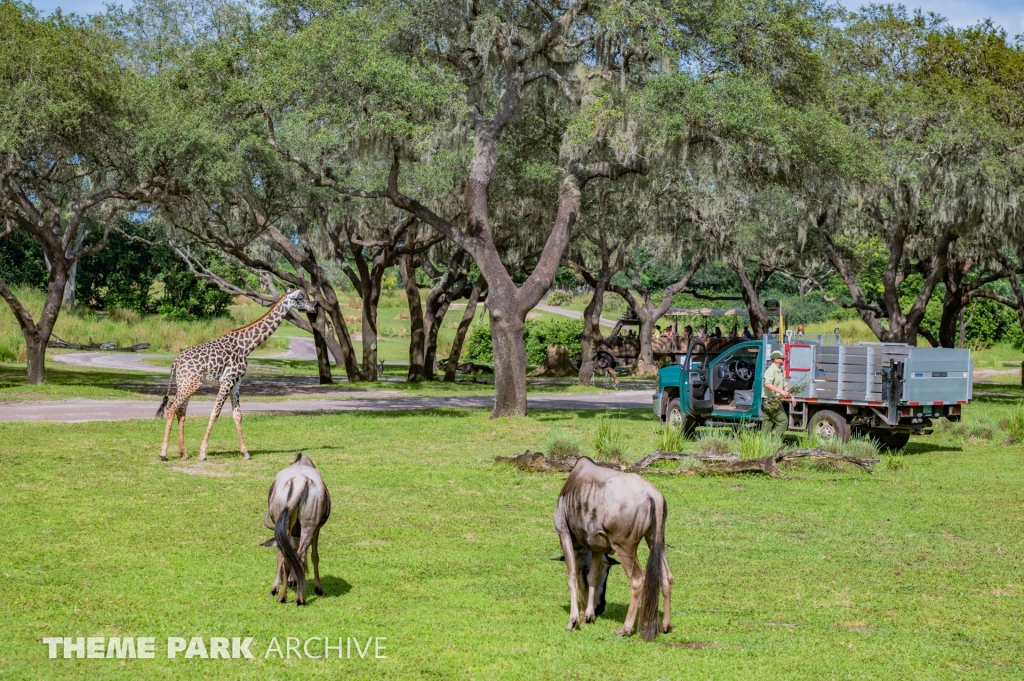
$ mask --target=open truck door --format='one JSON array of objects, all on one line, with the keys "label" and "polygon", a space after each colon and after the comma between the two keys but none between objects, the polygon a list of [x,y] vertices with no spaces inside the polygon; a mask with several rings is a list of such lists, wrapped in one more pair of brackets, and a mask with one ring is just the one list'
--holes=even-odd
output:
[{"label": "open truck door", "polygon": [[[689,343],[682,368],[686,373],[688,390],[687,401],[685,405],[688,413],[695,416],[700,413],[705,413],[713,408],[713,395],[709,378],[709,357],[705,343],[700,340],[694,340]],[[699,356],[694,351],[696,347],[700,348]]]}]

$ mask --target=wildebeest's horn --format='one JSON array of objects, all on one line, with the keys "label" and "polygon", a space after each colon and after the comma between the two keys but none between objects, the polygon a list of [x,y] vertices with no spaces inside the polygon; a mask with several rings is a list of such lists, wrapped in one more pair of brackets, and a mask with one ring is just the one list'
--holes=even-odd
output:
[{"label": "wildebeest's horn", "polygon": [[276,546],[276,538],[271,538],[271,539],[264,542],[260,544],[260,546],[267,547],[272,547]]},{"label": "wildebeest's horn", "polygon": [[565,558],[564,555],[562,555],[557,557],[551,558],[551,560],[556,561],[560,561],[565,562]]}]

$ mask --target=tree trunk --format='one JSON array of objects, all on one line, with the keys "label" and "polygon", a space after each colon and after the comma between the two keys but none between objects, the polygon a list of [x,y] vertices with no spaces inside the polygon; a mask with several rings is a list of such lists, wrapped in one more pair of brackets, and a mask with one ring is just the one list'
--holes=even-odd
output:
[{"label": "tree trunk", "polygon": [[318,367],[319,381],[320,385],[332,384],[333,382],[330,365],[330,357],[326,340],[323,332],[325,325],[320,314],[320,309],[313,313],[307,313],[307,317],[312,328],[312,333],[315,345]]},{"label": "tree trunk", "polygon": [[496,297],[491,303],[491,329],[494,359],[495,381],[495,405],[491,417],[510,416],[525,416],[527,412],[526,381],[527,358],[524,335],[524,315],[521,315],[507,303],[498,301]]},{"label": "tree trunk", "polygon": [[376,271],[369,279],[368,290],[364,290],[362,300],[362,320],[361,324],[362,346],[362,367],[361,374],[364,381],[378,381],[378,343],[377,312],[380,294],[380,281],[383,269],[380,276]]},{"label": "tree trunk", "polygon": [[410,316],[410,337],[408,382],[418,382],[423,380],[425,334],[423,316],[419,292],[415,282],[415,265],[410,255],[403,255],[400,259],[400,271],[407,296]]},{"label": "tree trunk", "polygon": [[432,380],[435,378],[436,366],[436,348],[439,333],[441,329],[441,325],[449,307],[449,297],[446,295],[443,301],[435,312],[427,316],[426,333],[426,339],[424,355],[424,367],[423,372],[425,380]]},{"label": "tree trunk", "polygon": [[46,378],[45,357],[47,341],[42,339],[36,334],[31,335],[23,334],[26,340],[27,356],[27,375],[29,384],[38,385],[45,383]]},{"label": "tree trunk", "polygon": [[961,296],[950,292],[947,288],[943,303],[943,307],[939,325],[939,338],[940,346],[946,348],[958,347],[957,339],[960,334],[960,328],[963,317],[964,307]]},{"label": "tree trunk", "polygon": [[481,295],[484,281],[481,276],[473,285],[465,310],[457,331],[447,363],[444,378],[444,382],[455,382],[457,368],[465,338],[474,318],[477,305]]},{"label": "tree trunk", "polygon": [[652,316],[646,315],[639,311],[637,311],[641,321],[639,337],[640,345],[640,353],[638,358],[637,371],[637,375],[647,375],[656,374],[657,370],[654,359],[653,352],[653,333],[655,322]]},{"label": "tree trunk", "polygon": [[594,374],[594,349],[595,331],[599,332],[598,326],[603,307],[603,301],[604,287],[599,284],[585,310],[583,317],[583,329],[581,337],[581,360],[578,375],[580,385],[588,385]]}]

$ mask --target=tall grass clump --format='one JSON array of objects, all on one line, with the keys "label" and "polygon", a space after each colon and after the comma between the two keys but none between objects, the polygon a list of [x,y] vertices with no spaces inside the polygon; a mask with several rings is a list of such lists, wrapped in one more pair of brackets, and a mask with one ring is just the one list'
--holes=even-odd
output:
[{"label": "tall grass clump", "polygon": [[563,458],[580,455],[582,450],[582,443],[578,435],[561,430],[554,430],[549,435],[546,446],[547,455],[552,458]]},{"label": "tall grass clump", "polygon": [[611,419],[599,418],[594,441],[594,449],[596,458],[600,460],[618,463],[623,463],[626,457],[625,444],[625,437],[622,431],[612,423]]},{"label": "tall grass clump", "polygon": [[1024,402],[1018,404],[1017,408],[1001,424],[1002,429],[1007,433],[1007,438],[1006,442],[1010,444],[1024,444]]},{"label": "tall grass clump", "polygon": [[739,456],[743,459],[755,459],[772,455],[783,446],[783,441],[780,435],[759,429],[746,429],[739,435]]},{"label": "tall grass clump", "polygon": [[668,425],[658,430],[656,444],[657,448],[664,452],[681,452],[685,445],[685,438],[681,429]]},{"label": "tall grass clump", "polygon": [[731,454],[734,450],[738,448],[738,444],[735,432],[730,429],[718,428],[713,428],[699,433],[697,440],[697,444],[698,452],[704,456],[725,456]]}]

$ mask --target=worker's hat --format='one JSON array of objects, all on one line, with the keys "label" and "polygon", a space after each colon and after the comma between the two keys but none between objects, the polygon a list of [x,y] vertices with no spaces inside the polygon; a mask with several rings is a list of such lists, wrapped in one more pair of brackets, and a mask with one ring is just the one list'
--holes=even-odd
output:
[{"label": "worker's hat", "polygon": [[780,351],[775,351],[771,353],[770,358],[771,360],[780,359],[784,359],[784,354]]}]

